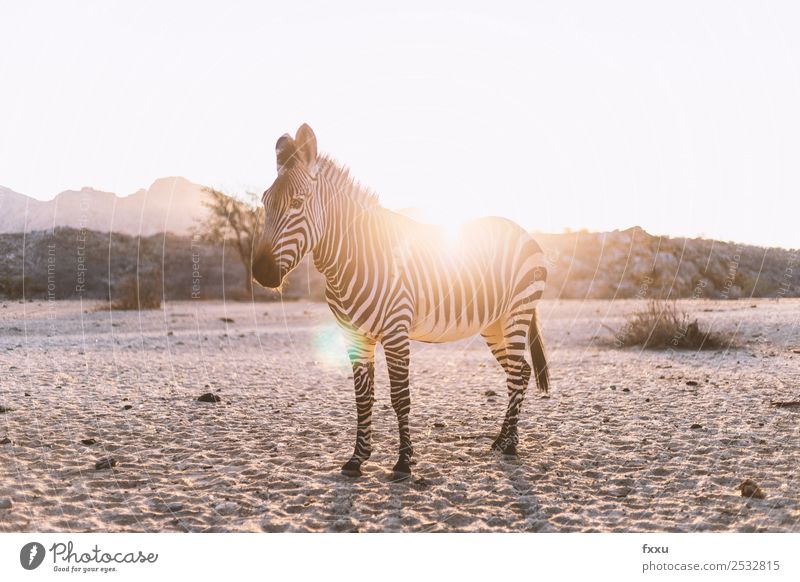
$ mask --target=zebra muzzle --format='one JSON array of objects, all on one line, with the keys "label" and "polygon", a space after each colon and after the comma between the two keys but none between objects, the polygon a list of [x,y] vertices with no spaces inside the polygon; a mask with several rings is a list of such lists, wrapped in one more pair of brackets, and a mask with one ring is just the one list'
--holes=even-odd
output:
[{"label": "zebra muzzle", "polygon": [[270,252],[262,252],[255,257],[252,264],[252,275],[254,280],[261,285],[268,288],[278,288],[281,284],[285,273],[276,263]]}]

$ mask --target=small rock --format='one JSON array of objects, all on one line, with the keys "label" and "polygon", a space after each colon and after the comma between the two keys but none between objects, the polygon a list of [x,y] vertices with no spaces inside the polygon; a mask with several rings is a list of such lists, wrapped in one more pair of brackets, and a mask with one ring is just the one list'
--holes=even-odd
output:
[{"label": "small rock", "polygon": [[95,463],[95,470],[101,470],[110,469],[117,465],[117,461],[112,457],[101,459]]},{"label": "small rock", "polygon": [[169,332],[168,330],[167,336],[174,336],[174,333],[171,329]]},{"label": "small rock", "polygon": [[749,498],[764,499],[765,495],[758,485],[753,481],[748,479],[743,482],[736,488],[741,491],[741,496]]},{"label": "small rock", "polygon": [[692,380],[685,381],[687,386],[697,386],[700,384],[696,381]]},{"label": "small rock", "polygon": [[703,427],[701,424],[695,423],[690,426],[690,429],[702,429]]},{"label": "small rock", "polygon": [[218,504],[214,507],[215,511],[223,515],[229,515],[235,512],[238,507],[236,503],[228,501],[226,501]]},{"label": "small rock", "polygon": [[611,385],[610,388],[612,390],[616,390],[617,388],[617,386],[615,385]]},{"label": "small rock", "polygon": [[0,499],[0,510],[6,509],[10,509],[12,507],[13,503],[11,499],[5,498],[4,499]]},{"label": "small rock", "polygon": [[437,428],[444,428],[446,427],[446,423],[442,422],[443,421],[439,421],[434,423],[434,427]]},{"label": "small rock", "polygon": [[90,438],[87,439],[83,439],[82,438],[81,443],[86,446],[91,446],[96,444],[98,442],[94,439]]},{"label": "small rock", "polygon": [[800,401],[780,401],[776,402],[771,402],[770,404],[775,407],[780,408],[791,408],[800,407]]},{"label": "small rock", "polygon": [[30,393],[29,392],[25,392],[24,395],[24,396],[29,397],[30,397]]},{"label": "small rock", "polygon": [[495,391],[491,390],[486,390],[488,391],[485,391],[484,395],[488,397],[497,396],[497,394]]},{"label": "small rock", "polygon": [[11,410],[10,408],[0,405],[0,414],[10,412]]},{"label": "small rock", "polygon": [[622,486],[620,487],[614,487],[607,490],[605,492],[614,497],[623,498],[628,497],[633,491],[632,487]]},{"label": "small rock", "polygon": [[216,403],[221,402],[221,398],[217,395],[209,392],[210,393],[205,393],[196,399],[201,402]]},{"label": "small rock", "polygon": [[234,320],[230,318],[226,317],[222,317],[221,319],[220,317],[220,321],[227,323],[234,323]]},{"label": "small rock", "polygon": [[129,410],[133,408],[133,406],[129,404],[123,406],[123,410]]},{"label": "small rock", "polygon": [[184,504],[180,502],[173,502],[166,505],[166,509],[171,512],[175,512],[180,511],[184,508]]},{"label": "small rock", "polygon": [[626,387],[624,388],[622,388],[622,392],[630,392],[630,389]]},{"label": "small rock", "polygon": [[6,437],[2,438],[4,439],[0,439],[0,445],[10,444],[12,442],[10,438]]}]

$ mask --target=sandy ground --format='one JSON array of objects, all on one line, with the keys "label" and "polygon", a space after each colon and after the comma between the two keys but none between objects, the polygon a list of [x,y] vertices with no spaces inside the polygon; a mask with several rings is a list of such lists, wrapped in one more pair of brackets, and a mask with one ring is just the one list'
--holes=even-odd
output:
[{"label": "sandy ground", "polygon": [[[373,457],[358,480],[340,476],[339,468],[353,450],[355,417],[349,366],[326,306],[318,304],[174,303],[151,313],[94,312],[91,304],[6,302],[0,311],[0,425],[0,531],[800,531],[800,408],[775,408],[770,402],[800,399],[800,301],[695,302],[688,306],[705,322],[736,337],[737,349],[696,354],[615,349],[603,324],[619,327],[636,302],[544,302],[541,309],[555,385],[551,399],[539,399],[531,389],[522,414],[520,459],[509,460],[489,452],[505,408],[505,377],[480,339],[440,346],[414,344],[412,351],[412,430],[418,461],[412,480],[397,484],[387,480],[396,456],[397,436],[382,353],[379,357]],[[745,479],[754,479],[767,495],[763,500],[743,498],[735,487]],[[223,398],[217,405],[195,401],[198,395],[211,391]],[[113,469],[95,469],[95,463],[110,456],[118,462]]]}]

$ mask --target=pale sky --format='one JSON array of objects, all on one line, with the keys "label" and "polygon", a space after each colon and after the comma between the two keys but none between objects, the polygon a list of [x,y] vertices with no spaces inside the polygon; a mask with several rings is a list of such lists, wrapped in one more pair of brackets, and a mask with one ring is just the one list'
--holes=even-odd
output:
[{"label": "pale sky", "polygon": [[307,121],[317,133],[320,149],[343,161],[392,208],[417,207],[434,220],[463,219],[487,214],[508,216],[531,230],[560,231],[565,227],[604,230],[640,225],[655,234],[696,235],[768,245],[800,247],[800,2],[497,2],[280,2],[0,2],[0,185],[42,199],[86,185],[126,195],[161,177],[176,175],[231,191],[262,190],[275,178],[274,143],[279,136]]}]

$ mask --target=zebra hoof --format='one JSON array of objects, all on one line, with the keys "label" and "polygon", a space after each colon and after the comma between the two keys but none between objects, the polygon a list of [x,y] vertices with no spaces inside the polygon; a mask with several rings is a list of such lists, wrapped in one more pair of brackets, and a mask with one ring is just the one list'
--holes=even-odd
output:
[{"label": "zebra hoof", "polygon": [[511,457],[516,458],[518,455],[517,448],[515,444],[510,444],[503,448],[502,449],[502,454],[507,457]]},{"label": "zebra hoof", "polygon": [[494,452],[499,452],[508,457],[516,457],[518,456],[516,444],[512,442],[508,442],[504,440],[498,439],[492,445],[491,450]]},{"label": "zebra hoof", "polygon": [[396,483],[404,481],[410,479],[412,475],[408,472],[393,471],[391,475],[390,481]]},{"label": "zebra hoof", "polygon": [[392,471],[391,480],[393,482],[398,482],[406,480],[411,477],[411,470],[408,462],[400,461],[394,466]]},{"label": "zebra hoof", "polygon": [[350,460],[342,467],[341,471],[342,475],[350,477],[358,477],[362,476],[362,472],[360,468],[360,463],[354,460]]}]

